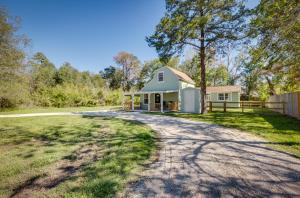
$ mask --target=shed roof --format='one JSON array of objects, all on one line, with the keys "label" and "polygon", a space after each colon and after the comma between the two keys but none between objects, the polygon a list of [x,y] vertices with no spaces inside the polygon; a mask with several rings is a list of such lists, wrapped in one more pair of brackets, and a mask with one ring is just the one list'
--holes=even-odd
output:
[{"label": "shed roof", "polygon": [[169,68],[179,79],[180,80],[191,84],[195,84],[195,82],[186,74],[176,69],[170,67],[166,67]]},{"label": "shed roof", "polygon": [[207,87],[206,92],[208,93],[206,94],[213,93],[222,93],[226,92],[224,93],[229,92],[241,92],[241,86],[237,85],[232,85],[234,86],[215,86]]}]

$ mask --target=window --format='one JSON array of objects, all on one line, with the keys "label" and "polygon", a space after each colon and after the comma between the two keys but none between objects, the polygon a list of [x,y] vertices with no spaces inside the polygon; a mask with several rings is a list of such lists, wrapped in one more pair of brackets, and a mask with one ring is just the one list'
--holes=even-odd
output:
[{"label": "window", "polygon": [[229,99],[229,94],[227,93],[225,93],[225,100],[228,101]]},{"label": "window", "polygon": [[206,96],[206,100],[209,101],[211,101],[211,97],[210,94],[207,94]]},{"label": "window", "polygon": [[159,72],[158,75],[158,80],[159,82],[163,82],[164,80],[164,72]]},{"label": "window", "polygon": [[218,96],[218,100],[223,101],[224,101],[224,94],[223,93],[219,93]]},{"label": "window", "polygon": [[226,100],[227,102],[229,99],[229,93],[219,93],[218,96],[218,100],[222,101]]},{"label": "window", "polygon": [[148,94],[144,94],[144,104],[148,104]]}]

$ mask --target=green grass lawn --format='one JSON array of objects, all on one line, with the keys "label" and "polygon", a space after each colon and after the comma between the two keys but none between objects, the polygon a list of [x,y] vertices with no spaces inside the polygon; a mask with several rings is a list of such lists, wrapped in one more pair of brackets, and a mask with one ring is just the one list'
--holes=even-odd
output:
[{"label": "green grass lawn", "polygon": [[216,124],[231,128],[234,128],[254,134],[264,138],[272,143],[271,145],[277,149],[296,155],[300,157],[300,120],[274,112],[256,112],[252,110],[248,110],[244,113],[236,111],[234,112],[212,112],[204,115],[198,114],[171,113],[164,113],[164,115],[184,118]]},{"label": "green grass lawn", "polygon": [[0,110],[0,115],[13,114],[19,114],[34,113],[38,113],[57,112],[75,112],[90,111],[94,111],[108,109],[112,109],[116,110],[122,108],[119,106],[98,106],[94,107],[66,107],[62,108],[50,107],[46,108],[38,107],[33,108],[15,109],[4,109]]},{"label": "green grass lawn", "polygon": [[0,197],[8,197],[13,195],[17,195],[23,197],[31,197],[35,195],[51,197],[115,197],[122,191],[127,182],[135,177],[135,173],[140,172],[143,164],[148,162],[156,151],[155,134],[150,128],[138,122],[121,120],[122,119],[99,117],[61,116],[52,116],[50,117],[6,118],[0,118]]}]

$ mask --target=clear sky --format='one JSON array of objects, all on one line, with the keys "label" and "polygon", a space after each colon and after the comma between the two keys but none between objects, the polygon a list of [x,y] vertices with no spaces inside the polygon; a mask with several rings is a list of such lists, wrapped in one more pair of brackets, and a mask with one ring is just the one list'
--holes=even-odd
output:
[{"label": "clear sky", "polygon": [[[114,65],[113,57],[120,51],[125,51],[135,54],[142,62],[157,57],[155,49],[148,46],[144,38],[154,32],[155,27],[164,13],[165,9],[165,0],[0,0],[0,6],[4,6],[11,16],[20,16],[22,20],[21,27],[18,33],[25,33],[32,41],[29,49],[31,54],[40,51],[44,53],[57,67],[61,66],[63,62],[68,61],[76,68],[80,70],[87,70],[92,72],[96,72],[110,65]],[[256,3],[258,0],[250,0],[250,4]]]},{"label": "clear sky", "polygon": [[163,15],[165,7],[164,0],[91,0],[8,0],[0,0],[0,6],[4,6],[8,11],[11,16],[20,16],[22,20],[20,31],[18,32],[26,34],[32,40],[30,50],[32,54],[38,51],[43,52],[56,66],[60,66],[63,62],[67,61],[80,70],[87,70],[96,72],[114,63],[112,58],[120,51],[127,51],[136,55],[142,61],[151,59],[157,56],[155,50],[146,44],[145,37],[154,31],[155,26]]}]

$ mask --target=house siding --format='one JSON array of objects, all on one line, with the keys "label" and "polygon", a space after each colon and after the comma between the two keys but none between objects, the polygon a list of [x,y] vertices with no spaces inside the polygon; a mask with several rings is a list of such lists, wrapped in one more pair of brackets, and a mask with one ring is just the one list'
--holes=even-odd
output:
[{"label": "house siding", "polygon": [[[240,102],[240,93],[238,92],[229,92],[229,96],[230,100],[227,102]],[[218,94],[220,93],[210,93],[211,101],[214,102],[223,102],[225,101],[220,101],[218,98]],[[227,106],[230,107],[238,107],[241,105],[238,103],[228,103]],[[223,103],[213,103],[213,106],[219,107],[223,107]]]},{"label": "house siding", "polygon": [[[152,79],[140,90],[143,91],[161,91],[174,90],[178,90],[179,88],[179,81],[177,77],[171,70],[166,67],[163,67],[159,69],[155,71],[155,72]],[[160,72],[164,72],[164,80],[163,82],[159,82],[158,79],[158,73]]]}]

